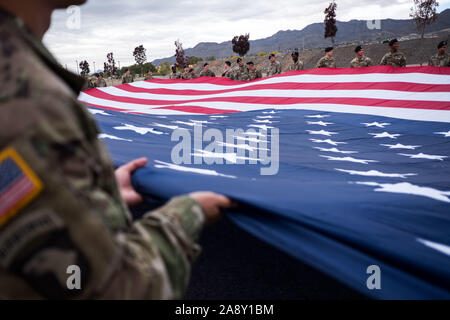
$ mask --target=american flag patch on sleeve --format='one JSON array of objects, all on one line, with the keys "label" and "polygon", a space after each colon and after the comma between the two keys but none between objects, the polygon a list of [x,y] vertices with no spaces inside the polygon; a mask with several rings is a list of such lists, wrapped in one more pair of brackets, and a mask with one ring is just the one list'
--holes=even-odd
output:
[{"label": "american flag patch on sleeve", "polygon": [[41,192],[43,185],[40,180],[27,164],[13,148],[7,148],[0,153],[0,228],[14,216],[17,212],[31,201]]}]

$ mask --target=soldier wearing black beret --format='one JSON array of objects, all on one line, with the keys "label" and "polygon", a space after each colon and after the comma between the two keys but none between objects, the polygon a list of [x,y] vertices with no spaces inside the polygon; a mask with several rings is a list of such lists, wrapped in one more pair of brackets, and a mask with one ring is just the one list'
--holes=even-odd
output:
[{"label": "soldier wearing black beret", "polygon": [[441,41],[438,45],[438,52],[430,58],[429,62],[428,63],[429,66],[444,67],[450,67],[450,58],[448,54],[446,52],[447,46],[447,42],[445,41]]}]

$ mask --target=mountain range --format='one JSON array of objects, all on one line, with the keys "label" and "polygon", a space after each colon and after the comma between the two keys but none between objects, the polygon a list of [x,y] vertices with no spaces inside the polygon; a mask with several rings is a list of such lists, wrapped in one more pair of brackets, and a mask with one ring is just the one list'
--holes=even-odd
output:
[{"label": "mountain range", "polygon": [[[414,23],[412,20],[384,19],[380,21],[380,29],[373,28],[369,28],[367,20],[353,20],[346,22],[337,21],[338,32],[335,41],[337,45],[347,44],[359,42],[362,43],[368,43],[381,42],[388,39],[405,37],[417,35],[418,32]],[[284,51],[295,49],[305,49],[322,48],[330,45],[330,39],[324,39],[324,27],[323,23],[313,23],[301,30],[294,30],[280,31],[267,38],[250,41],[250,55],[262,52]],[[222,43],[204,42],[198,44],[192,48],[185,49],[186,56],[194,56],[205,59],[214,55],[215,59],[234,56],[230,40]],[[450,8],[440,13],[437,20],[426,28],[426,33],[431,33],[450,29]],[[175,56],[151,61],[155,65],[159,65],[163,62],[167,61],[172,65],[175,61]]]}]

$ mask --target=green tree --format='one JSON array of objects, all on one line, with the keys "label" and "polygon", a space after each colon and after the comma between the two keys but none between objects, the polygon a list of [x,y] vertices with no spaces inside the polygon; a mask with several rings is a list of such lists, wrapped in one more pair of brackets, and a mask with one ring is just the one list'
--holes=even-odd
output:
[{"label": "green tree", "polygon": [[325,10],[324,12],[325,16],[324,25],[325,23],[325,29],[324,38],[331,38],[331,41],[334,46],[334,42],[335,44],[334,37],[335,37],[338,30],[337,26],[336,25],[336,13],[337,5],[333,0]]},{"label": "green tree", "polygon": [[143,46],[142,44],[134,49],[133,55],[135,59],[136,63],[136,64],[140,66],[140,74],[143,74],[143,66],[147,59],[146,54],[146,50]]},{"label": "green tree", "polygon": [[81,70],[80,74],[83,76],[85,76],[89,75],[90,71],[89,64],[85,59],[85,61],[81,61],[79,64],[79,66]]},{"label": "green tree", "polygon": [[238,54],[242,57],[249,51],[250,47],[249,38],[249,34],[244,34],[246,35],[235,36],[232,40],[232,51]]},{"label": "green tree", "polygon": [[203,61],[203,59],[199,57],[191,56],[192,57],[188,57],[188,65],[194,65],[198,63],[199,62]]},{"label": "green tree", "polygon": [[159,73],[164,76],[170,73],[171,73],[171,68],[168,62],[166,61],[167,62],[163,62],[160,67],[160,71]]},{"label": "green tree", "polygon": [[411,10],[410,16],[414,21],[418,30],[421,34],[421,38],[423,41],[426,26],[431,24],[438,19],[437,8],[440,4],[435,0],[414,0],[414,6]]}]

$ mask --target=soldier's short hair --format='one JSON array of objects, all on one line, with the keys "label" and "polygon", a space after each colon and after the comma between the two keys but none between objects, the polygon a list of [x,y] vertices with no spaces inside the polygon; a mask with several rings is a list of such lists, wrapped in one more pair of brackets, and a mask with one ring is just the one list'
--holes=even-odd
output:
[{"label": "soldier's short hair", "polygon": [[398,43],[398,40],[397,39],[393,39],[389,42],[389,46],[391,47],[396,43]]},{"label": "soldier's short hair", "polygon": [[253,65],[255,64],[251,61],[247,62],[247,65]]},{"label": "soldier's short hair", "polygon": [[208,66],[210,64],[208,63],[204,63],[204,67]]},{"label": "soldier's short hair", "polygon": [[225,64],[229,66],[231,66],[231,62],[229,61],[225,61]]},{"label": "soldier's short hair", "polygon": [[355,53],[357,53],[363,49],[364,48],[360,45],[359,45],[355,48],[354,52],[355,50]]},{"label": "soldier's short hair", "polygon": [[299,56],[299,52],[297,51],[293,51],[291,54],[291,56],[297,56],[298,57]]},{"label": "soldier's short hair", "polygon": [[441,41],[438,45],[438,49],[442,49],[440,48],[445,47],[447,46],[447,42],[445,41]]},{"label": "soldier's short hair", "polygon": [[238,63],[242,61],[242,58],[238,58],[237,60],[237,64]]},{"label": "soldier's short hair", "polygon": [[275,53],[274,55],[273,53],[269,55],[269,59],[272,59],[270,58],[275,57]]},{"label": "soldier's short hair", "polygon": [[328,47],[326,48],[325,49],[326,54],[327,53],[333,51],[334,48],[332,47]]},{"label": "soldier's short hair", "polygon": [[193,72],[194,70],[192,67],[190,70],[189,68],[189,73]]}]

